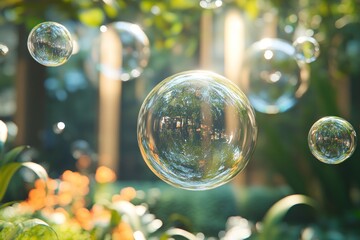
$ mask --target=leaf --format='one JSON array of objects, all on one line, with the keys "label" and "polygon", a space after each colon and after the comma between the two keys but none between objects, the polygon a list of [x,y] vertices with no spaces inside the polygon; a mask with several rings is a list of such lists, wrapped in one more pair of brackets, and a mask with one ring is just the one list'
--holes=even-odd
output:
[{"label": "leaf", "polygon": [[0,9],[1,9],[12,6],[13,5],[19,4],[23,2],[23,0],[2,0],[0,4]]},{"label": "leaf", "polygon": [[33,171],[39,178],[44,180],[45,181],[47,180],[48,176],[46,171],[41,165],[31,162],[17,163],[19,162],[13,162],[1,167],[0,170],[0,203],[3,198],[6,192],[8,186],[13,176],[21,167],[25,167]]},{"label": "leaf", "polygon": [[5,239],[5,235],[6,236],[15,229],[15,225],[10,222],[5,221],[1,220],[0,221],[0,239]]},{"label": "leaf", "polygon": [[198,7],[198,2],[190,0],[171,0],[170,3],[171,8],[176,9],[184,10],[193,8]]},{"label": "leaf", "polygon": [[194,235],[193,234],[182,229],[177,228],[173,228],[168,230],[159,238],[162,240],[166,240],[171,238],[169,237],[176,236],[181,236],[189,240],[198,240],[199,238]]},{"label": "leaf", "polygon": [[0,167],[12,162],[15,162],[17,159],[22,153],[30,148],[29,146],[19,146],[15,148],[6,153],[3,160],[0,160]]},{"label": "leaf", "polygon": [[115,210],[111,210],[111,216],[110,223],[111,227],[114,227],[118,225],[121,221],[121,215]]},{"label": "leaf", "polygon": [[312,199],[304,195],[297,194],[295,195],[291,195],[284,198],[275,203],[268,211],[265,215],[263,221],[263,227],[260,233],[260,240],[262,239],[266,240],[271,239],[275,239],[271,237],[274,236],[274,229],[276,232],[278,226],[282,221],[285,216],[289,211],[294,206],[302,204],[307,205],[316,209],[318,208],[317,203]]},{"label": "leaf", "polygon": [[80,11],[79,16],[79,20],[86,25],[91,26],[97,26],[101,25],[104,21],[105,17],[103,11],[99,8],[91,8],[89,9],[88,9]]},{"label": "leaf", "polygon": [[45,239],[45,240],[49,239],[53,240],[58,239],[58,237],[55,231],[45,222],[39,219],[31,219],[17,224],[15,230],[6,236],[5,240],[20,239],[25,240],[30,239],[28,240],[39,239]]}]

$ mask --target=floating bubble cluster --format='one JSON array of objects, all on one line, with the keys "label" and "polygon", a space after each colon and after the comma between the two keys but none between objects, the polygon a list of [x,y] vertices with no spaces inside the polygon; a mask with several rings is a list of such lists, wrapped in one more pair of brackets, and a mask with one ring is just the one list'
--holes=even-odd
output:
[{"label": "floating bubble cluster", "polygon": [[329,164],[336,164],[340,163],[344,161],[352,155],[355,150],[356,146],[356,133],[354,129],[351,124],[342,118],[330,116],[322,118],[316,122],[314,124],[311,128],[308,135],[308,142],[311,152],[316,158],[322,162]]},{"label": "floating bubble cluster", "polygon": [[108,25],[100,26],[100,34],[98,38],[96,38],[92,46],[91,53],[91,65],[96,65],[93,67],[99,71],[110,79],[126,81],[139,77],[142,73],[144,68],[147,66],[150,55],[149,41],[146,35],[138,25],[127,22],[115,22]]},{"label": "floating bubble cluster", "polygon": [[298,38],[293,42],[293,45],[295,49],[295,57],[298,61],[308,63],[314,62],[318,57],[320,54],[320,48],[318,42],[313,37],[303,36]]},{"label": "floating bubble cluster", "polygon": [[34,27],[30,33],[28,39],[27,43],[28,49],[32,57],[38,62],[43,65],[48,66],[58,66],[63,64],[68,61],[72,54],[73,50],[73,43],[69,31],[62,25],[58,23],[54,22],[43,22]]},{"label": "floating bubble cluster", "polygon": [[145,99],[139,112],[137,129],[139,146],[144,160],[149,167],[159,178],[176,187],[192,190],[202,190],[214,188],[228,182],[243,170],[251,157],[255,146],[257,135],[257,128],[253,109],[245,95],[229,80],[212,72],[202,71],[189,71],[174,75],[165,79],[153,89]]},{"label": "floating bubble cluster", "polygon": [[295,48],[289,43],[280,39],[276,39],[266,38],[254,43],[247,51],[243,72],[243,83],[250,101],[257,111],[270,114],[274,114],[287,111],[296,104],[298,99],[307,90],[306,69],[304,66],[300,66],[294,58]]},{"label": "floating bubble cluster", "polygon": [[223,1],[221,0],[201,0],[200,3],[199,3],[202,8],[207,9],[213,9],[221,7],[223,5]]}]

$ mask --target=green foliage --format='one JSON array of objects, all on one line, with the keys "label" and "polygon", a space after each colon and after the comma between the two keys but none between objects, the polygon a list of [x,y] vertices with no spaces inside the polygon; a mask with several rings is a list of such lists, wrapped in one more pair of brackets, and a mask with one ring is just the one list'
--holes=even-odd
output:
[{"label": "green foliage", "polygon": [[23,221],[13,223],[15,224],[10,223],[6,223],[6,228],[0,231],[1,239],[8,240],[16,239],[27,240],[38,240],[42,239],[49,240],[57,240],[58,238],[56,233],[48,224],[43,221],[39,219],[31,219]]},{"label": "green foliage", "polygon": [[[27,240],[28,239],[34,239],[34,235],[37,236],[35,239],[58,239],[56,233],[48,224],[43,221],[39,219],[26,219],[28,220],[11,222],[8,221],[0,220],[0,239],[8,240],[17,239]],[[34,172],[36,176],[45,181],[47,180],[47,173],[43,167],[35,163],[29,162],[16,162],[20,156],[28,147],[26,146],[21,146],[11,150],[4,155],[0,161],[0,204],[4,196],[11,180],[16,172],[21,168],[27,168]],[[0,205],[1,208],[4,208],[13,203],[13,202]],[[4,122],[0,121],[2,124]],[[0,149],[3,150],[3,147]],[[34,234],[36,231],[36,235]]]},{"label": "green foliage", "polygon": [[317,207],[315,201],[306,196],[302,195],[292,195],[284,198],[279,201],[272,206],[268,211],[264,217],[262,224],[263,224],[262,229],[260,235],[260,239],[277,239],[281,238],[281,235],[277,226],[280,226],[284,218],[291,208],[297,205],[307,205],[316,209]]}]

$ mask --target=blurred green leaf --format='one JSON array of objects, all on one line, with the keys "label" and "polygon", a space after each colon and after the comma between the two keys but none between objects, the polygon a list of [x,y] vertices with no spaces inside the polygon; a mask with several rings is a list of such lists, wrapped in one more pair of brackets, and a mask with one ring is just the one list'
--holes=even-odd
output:
[{"label": "blurred green leaf", "polygon": [[31,219],[18,223],[12,231],[5,236],[4,240],[20,239],[23,240],[38,240],[36,239],[54,240],[58,239],[58,237],[55,231],[45,222],[39,219],[34,218],[36,219]]},{"label": "blurred green leaf", "polygon": [[87,9],[80,11],[79,16],[79,20],[86,25],[91,26],[97,26],[101,25],[104,21],[105,20],[105,16],[103,12],[100,8],[91,8]]},{"label": "blurred green leaf", "polygon": [[6,236],[10,234],[9,233],[13,231],[13,229],[15,229],[14,223],[13,225],[11,222],[7,222],[7,221],[0,220],[0,239],[5,239]]},{"label": "blurred green leaf", "polygon": [[181,10],[188,9],[196,7],[199,7],[198,2],[199,1],[185,0],[172,0],[170,1],[170,5],[172,8],[179,9],[183,9]]},{"label": "blurred green leaf", "polygon": [[22,0],[2,0],[0,3],[0,8],[3,8],[8,7],[13,5],[18,4],[24,1]]},{"label": "blurred green leaf", "polygon": [[317,203],[312,199],[304,195],[297,194],[295,195],[291,195],[284,198],[275,203],[268,211],[265,215],[263,221],[262,231],[260,233],[260,240],[278,239],[277,232],[280,225],[284,218],[291,208],[297,205],[307,205],[314,208],[315,210],[318,209]]},{"label": "blurred green leaf", "polygon": [[194,235],[193,234],[182,229],[177,228],[173,228],[168,230],[160,237],[160,240],[174,239],[172,237],[176,236],[180,236],[185,238],[189,240],[198,240],[198,238]]},{"label": "blurred green leaf", "polygon": [[1,160],[0,161],[0,167],[12,162],[15,162],[22,153],[30,148],[29,146],[19,146],[15,148],[6,153],[3,159]]},{"label": "blurred green leaf", "polygon": [[104,6],[104,10],[107,16],[109,16],[111,18],[115,18],[118,14],[118,10],[115,6],[111,5],[108,5],[108,4]]},{"label": "blurred green leaf", "polygon": [[111,210],[111,216],[110,223],[111,227],[114,227],[118,225],[121,221],[121,216],[118,211],[115,210]]},{"label": "blurred green leaf", "polygon": [[33,171],[39,178],[44,180],[45,182],[48,178],[46,170],[40,165],[32,162],[25,162],[23,163],[13,162],[6,165],[5,165],[0,168],[0,201],[2,200],[6,192],[8,186],[13,176],[20,168],[24,167],[29,169]]}]

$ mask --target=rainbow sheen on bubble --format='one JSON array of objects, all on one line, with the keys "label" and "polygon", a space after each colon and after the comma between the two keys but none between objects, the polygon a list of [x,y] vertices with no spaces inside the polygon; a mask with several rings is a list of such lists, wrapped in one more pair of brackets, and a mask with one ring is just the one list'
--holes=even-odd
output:
[{"label": "rainbow sheen on bubble", "polygon": [[58,23],[54,22],[43,22],[34,27],[31,31],[28,37],[27,46],[30,53],[33,58],[39,63],[45,66],[53,67],[61,65],[68,61],[72,54],[73,50],[73,43],[69,31],[62,25]]},{"label": "rainbow sheen on bubble", "polygon": [[241,90],[229,80],[222,76],[208,71],[189,71],[176,74],[167,78],[157,85],[149,94],[144,101],[139,112],[137,130],[138,143],[144,160],[151,170],[162,180],[173,186],[190,190],[206,190],[222,185],[234,178],[238,173],[244,169],[251,157],[254,150],[257,137],[257,129],[254,111],[248,100]]},{"label": "rainbow sheen on bubble", "polygon": [[354,129],[350,123],[343,119],[338,117],[331,116],[322,118],[313,124],[309,132],[308,137],[308,142],[311,153],[320,161],[329,164],[338,164],[344,161],[350,157],[354,152],[356,148],[356,144],[357,140],[356,133]]},{"label": "rainbow sheen on bubble", "polygon": [[207,9],[213,9],[221,7],[223,5],[223,1],[221,0],[201,0],[199,3],[202,8]]},{"label": "rainbow sheen on bubble", "polygon": [[312,37],[305,36],[301,36],[296,39],[293,43],[293,45],[295,49],[295,58],[299,61],[303,62],[308,63],[314,62],[318,57],[320,54],[320,47],[318,42]]},{"label": "rainbow sheen on bubble", "polygon": [[111,79],[126,81],[139,77],[142,73],[145,67],[147,66],[150,55],[150,50],[148,37],[138,25],[132,23],[120,21],[101,26],[100,29],[99,35],[95,40],[91,48],[91,53],[90,64],[102,74]]},{"label": "rainbow sheen on bubble", "polygon": [[307,81],[306,77],[307,68],[300,65],[294,58],[295,48],[289,43],[280,39],[265,38],[251,45],[246,53],[242,77],[242,84],[253,107],[260,112],[270,114],[275,114],[287,111],[295,105],[299,99],[307,89]]}]

